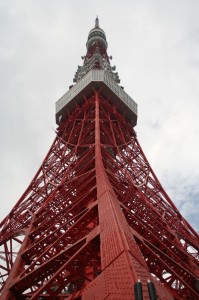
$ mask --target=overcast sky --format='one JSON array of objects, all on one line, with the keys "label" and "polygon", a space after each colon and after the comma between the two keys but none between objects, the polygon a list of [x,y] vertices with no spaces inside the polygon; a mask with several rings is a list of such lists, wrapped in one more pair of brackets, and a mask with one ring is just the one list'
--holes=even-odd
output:
[{"label": "overcast sky", "polygon": [[82,64],[81,57],[86,51],[85,45],[89,30],[93,28],[96,15],[99,15],[100,25],[105,31],[108,42],[108,54],[113,56],[112,64],[116,66],[125,90],[138,104],[138,124],[136,129],[140,143],[151,165],[163,186],[183,215],[198,232],[199,228],[199,88],[199,0],[133,0],[125,1],[109,0],[91,1],[43,0],[0,0],[0,152],[0,199],[1,203],[0,220],[4,217],[14,205],[28,185],[42,162],[55,136],[55,103],[68,89],[71,84],[78,64]]}]

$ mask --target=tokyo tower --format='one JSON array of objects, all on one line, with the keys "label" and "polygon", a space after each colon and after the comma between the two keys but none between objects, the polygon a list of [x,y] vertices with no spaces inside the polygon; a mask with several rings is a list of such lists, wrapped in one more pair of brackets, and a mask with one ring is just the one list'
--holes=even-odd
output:
[{"label": "tokyo tower", "polygon": [[111,58],[107,54],[107,43],[105,33],[100,27],[98,18],[96,18],[94,27],[89,33],[86,45],[87,51],[83,58],[83,65],[78,67],[74,79],[74,83],[56,104],[56,121],[58,126],[55,139],[41,166],[27,189],[8,215],[0,224],[0,300],[34,300],[56,299],[63,300],[75,299],[90,300],[110,299],[115,300],[123,299],[148,300],[190,300],[199,299],[199,236],[182,216],[162,187],[144,154],[134,130],[137,120],[137,105],[121,86],[118,74],[110,63]]}]

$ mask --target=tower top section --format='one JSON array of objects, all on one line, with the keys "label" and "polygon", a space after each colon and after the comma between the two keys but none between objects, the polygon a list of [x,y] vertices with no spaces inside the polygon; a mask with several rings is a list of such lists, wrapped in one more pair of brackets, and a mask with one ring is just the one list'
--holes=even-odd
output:
[{"label": "tower top section", "polygon": [[96,17],[95,22],[95,26],[94,28],[90,30],[88,37],[87,43],[86,44],[87,52],[85,56],[82,56],[83,61],[83,66],[78,66],[77,72],[75,74],[73,81],[76,82],[78,81],[86,74],[92,69],[104,70],[109,73],[113,80],[120,84],[120,80],[117,72],[115,72],[116,68],[115,66],[111,67],[110,63],[110,59],[113,57],[109,57],[107,53],[108,44],[106,40],[106,36],[104,30],[100,28],[99,23],[99,19],[100,18]]},{"label": "tower top section", "polygon": [[99,90],[102,97],[107,98],[111,105],[116,107],[125,117],[126,120],[135,126],[137,122],[137,105],[133,99],[124,91],[123,87],[119,85],[120,81],[118,74],[115,70],[115,66],[111,67],[110,60],[113,58],[107,54],[107,49],[108,45],[106,39],[105,31],[99,27],[99,18],[96,16],[94,28],[90,30],[86,45],[87,51],[85,56],[82,56],[83,61],[83,65],[78,67],[73,80],[74,85],[70,86],[69,91],[60,98],[56,103],[56,121],[58,125],[64,120],[65,120],[72,111],[76,105],[82,105],[85,99],[91,97],[93,93],[93,90]]},{"label": "tower top section", "polygon": [[89,32],[87,44],[86,43],[87,49],[88,49],[94,45],[104,47],[106,51],[108,46],[106,39],[105,33],[99,26],[99,19],[100,18],[96,17],[95,22],[95,27]]}]

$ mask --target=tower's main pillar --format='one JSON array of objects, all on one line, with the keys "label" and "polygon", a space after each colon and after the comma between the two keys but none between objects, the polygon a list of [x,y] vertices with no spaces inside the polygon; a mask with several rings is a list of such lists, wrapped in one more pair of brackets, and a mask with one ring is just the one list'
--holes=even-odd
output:
[{"label": "tower's main pillar", "polygon": [[[142,298],[151,300],[148,287],[153,280],[142,254],[133,236],[133,231],[129,226],[125,217],[121,209],[120,204],[104,168],[102,149],[104,145],[101,144],[101,123],[104,121],[100,119],[100,93],[96,90],[95,95],[95,162],[96,174],[97,196],[99,216],[100,235],[101,265],[102,270],[100,275],[83,290],[82,299],[141,299],[137,298],[140,292],[136,290],[142,287]],[[173,299],[173,297],[155,281],[156,293],[159,299]]]}]

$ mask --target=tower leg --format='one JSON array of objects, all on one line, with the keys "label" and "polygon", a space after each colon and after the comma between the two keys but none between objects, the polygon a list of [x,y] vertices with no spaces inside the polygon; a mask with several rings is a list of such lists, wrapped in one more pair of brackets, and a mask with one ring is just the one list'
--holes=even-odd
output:
[{"label": "tower leg", "polygon": [[[95,155],[96,171],[97,193],[99,217],[99,221],[101,229],[100,238],[101,259],[102,273],[91,283],[83,290],[82,299],[86,300],[91,299],[134,299],[134,285],[142,279],[142,289],[143,299],[150,300],[147,284],[147,280],[152,280],[152,279],[140,250],[134,239],[132,231],[129,226],[120,207],[119,202],[115,194],[108,177],[104,168],[101,151],[100,132],[100,125],[99,94],[96,90],[95,97],[96,108],[95,121]],[[168,293],[168,298],[160,297],[160,299],[174,299]],[[161,291],[158,292],[161,296]]]},{"label": "tower leg", "polygon": [[22,243],[21,247],[17,255],[17,257],[9,274],[9,276],[6,282],[1,296],[1,300],[15,300],[20,299],[20,297],[21,295],[16,296],[16,294],[14,295],[10,289],[17,277],[20,273],[22,269],[23,269],[25,264],[23,259],[22,259],[21,255],[26,248],[28,247],[29,243],[29,238],[28,236],[31,231],[33,227],[34,217],[32,217],[32,220],[28,229],[26,230],[24,239]]}]

